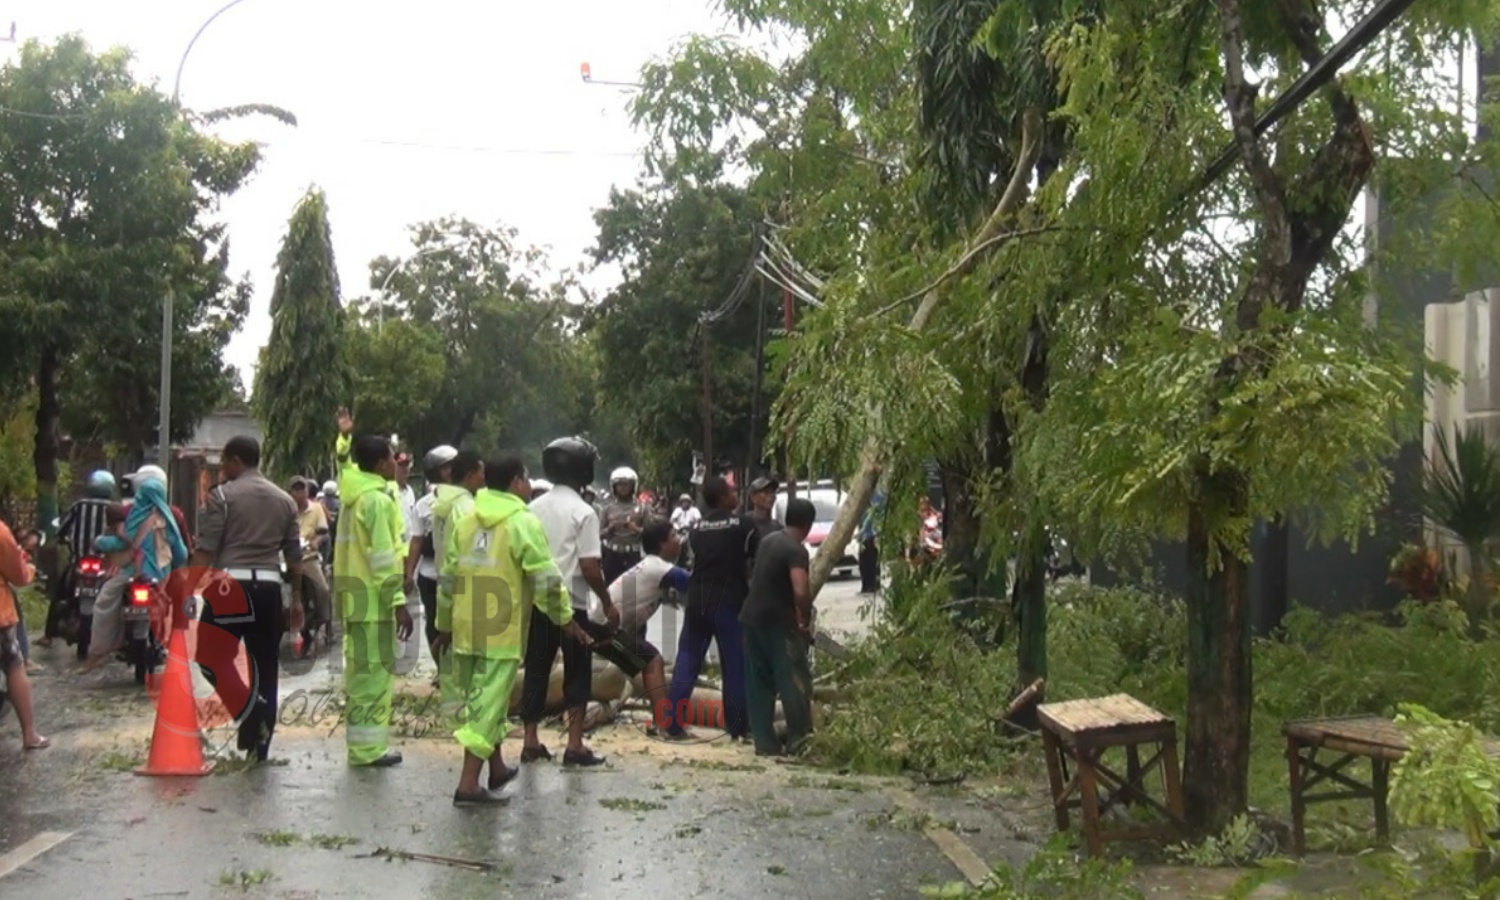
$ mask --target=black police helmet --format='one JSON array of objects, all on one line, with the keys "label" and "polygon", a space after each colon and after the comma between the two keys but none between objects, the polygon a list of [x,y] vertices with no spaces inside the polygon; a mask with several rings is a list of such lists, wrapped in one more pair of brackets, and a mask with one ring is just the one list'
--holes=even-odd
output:
[{"label": "black police helmet", "polygon": [[597,458],[597,450],[590,442],[578,437],[556,439],[543,450],[542,458],[543,470],[546,478],[554,483],[580,489],[592,483],[594,479],[594,469]]}]

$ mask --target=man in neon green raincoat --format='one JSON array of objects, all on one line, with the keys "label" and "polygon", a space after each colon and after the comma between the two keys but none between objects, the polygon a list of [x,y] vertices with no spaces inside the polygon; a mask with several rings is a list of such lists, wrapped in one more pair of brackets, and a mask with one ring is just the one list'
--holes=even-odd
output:
[{"label": "man in neon green raincoat", "polygon": [[348,759],[351,766],[389,767],[401,763],[401,753],[389,751],[389,729],[394,678],[396,641],[409,639],[413,626],[402,589],[404,552],[402,512],[385,487],[394,470],[394,457],[389,441],[377,435],[363,435],[351,442],[353,466],[340,472],[341,515],[334,560],[333,589],[344,625],[345,688],[347,697],[346,736]]},{"label": "man in neon green raincoat", "polygon": [[[336,441],[335,452],[338,468],[337,478],[340,497],[344,495],[346,478],[358,475],[359,468],[354,461],[351,451],[352,447],[354,422],[347,408],[341,408],[336,415],[340,434]],[[395,542],[403,548],[397,554],[404,554],[407,537],[405,515],[399,513],[391,522]],[[398,514],[401,510],[398,499],[399,490],[395,480],[394,463],[391,468],[385,475],[385,489],[392,499],[398,503]]]},{"label": "man in neon green raincoat", "polygon": [[[506,730],[509,700],[522,657],[533,605],[573,638],[586,645],[591,641],[574,621],[570,598],[554,563],[546,533],[526,504],[531,491],[524,464],[516,457],[505,457],[485,464],[486,489],[479,491],[472,511],[456,521],[447,542],[443,572],[452,592],[439,591],[439,633],[435,645],[452,648],[454,680],[466,699],[455,736],[464,749],[464,760],[454,805],[497,805],[506,802],[497,792],[510,776],[499,753]],[[487,789],[478,781],[486,761],[491,765]]]},{"label": "man in neon green raincoat", "polygon": [[[451,582],[442,569],[454,524],[474,509],[476,493],[484,487],[484,465],[476,452],[464,449],[451,463],[451,483],[436,484],[432,513],[432,530],[435,560],[438,566],[438,600],[433,618],[434,631],[451,631]],[[455,717],[463,706],[463,699],[451,676],[451,653],[444,653],[434,644],[434,656],[438,669],[442,711],[446,716]]]}]

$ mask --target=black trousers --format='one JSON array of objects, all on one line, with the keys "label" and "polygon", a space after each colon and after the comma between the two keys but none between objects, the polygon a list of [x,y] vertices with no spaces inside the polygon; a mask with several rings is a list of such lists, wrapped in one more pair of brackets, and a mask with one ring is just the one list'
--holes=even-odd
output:
[{"label": "black trousers", "polygon": [[427,641],[430,648],[438,633],[436,624],[437,614],[437,603],[438,581],[418,575],[416,579],[420,598],[424,611],[424,629]]},{"label": "black trousers", "polygon": [[[222,608],[216,612],[212,607],[214,590],[207,590],[201,621],[212,625],[234,637],[245,646],[251,669],[251,685],[244,684],[237,668],[218,659],[205,666],[206,677],[217,689],[225,679],[234,682],[230,697],[249,697],[249,705],[236,716],[240,720],[238,744],[240,749],[266,751],[276,724],[280,664],[279,653],[284,628],[283,623],[282,587],[279,582],[264,580],[235,581],[249,603],[249,613]],[[200,654],[205,643],[200,638]]]},{"label": "black trousers", "polygon": [[602,549],[601,563],[605,582],[611,584],[632,567],[638,564],[642,558],[639,552],[622,552],[606,547]]},{"label": "black trousers", "polygon": [[[592,660],[589,648],[578,642],[564,637],[563,630],[533,606],[524,663],[524,676],[520,712],[523,723],[532,724],[540,722],[544,716],[552,668],[559,648],[562,652],[564,667],[564,703],[570,708],[586,705],[591,696],[592,678]],[[591,628],[585,612],[574,609],[574,621]]]},{"label": "black trousers", "polygon": [[878,552],[876,541],[873,537],[862,540],[858,561],[861,583],[861,592],[867,594],[877,593],[880,586]]}]

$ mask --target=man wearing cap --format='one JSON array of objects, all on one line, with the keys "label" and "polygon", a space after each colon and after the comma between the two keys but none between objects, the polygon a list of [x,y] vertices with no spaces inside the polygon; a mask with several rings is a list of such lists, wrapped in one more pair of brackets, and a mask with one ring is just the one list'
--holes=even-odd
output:
[{"label": "man wearing cap", "polygon": [[301,583],[303,600],[308,604],[308,617],[303,630],[304,654],[311,653],[319,634],[324,634],[327,647],[332,645],[333,628],[330,592],[321,566],[322,546],[330,531],[329,521],[322,505],[312,500],[312,495],[317,487],[316,481],[297,475],[290,482],[290,494],[297,508],[297,519],[302,551],[302,565],[298,578]]},{"label": "man wearing cap", "polygon": [[779,483],[774,479],[763,476],[753,480],[750,486],[751,518],[755,525],[759,536],[762,540],[770,534],[782,530],[783,526],[772,515]]},{"label": "man wearing cap", "polygon": [[[209,493],[199,525],[197,545],[189,560],[189,567],[213,567],[229,577],[205,586],[202,619],[243,642],[252,666],[254,695],[241,715],[237,746],[261,761],[266,761],[276,720],[282,627],[282,561],[290,572],[293,605],[301,605],[303,551],[299,532],[298,503],[259,472],[260,450],[257,440],[241,435],[228,440],[221,455],[223,482]],[[213,660],[208,667],[214,678],[238,678],[233,658]]]}]

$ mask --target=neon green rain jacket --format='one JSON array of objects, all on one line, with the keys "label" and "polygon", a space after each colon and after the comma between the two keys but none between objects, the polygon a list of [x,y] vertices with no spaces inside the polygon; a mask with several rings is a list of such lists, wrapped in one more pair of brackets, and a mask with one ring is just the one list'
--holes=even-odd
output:
[{"label": "neon green rain jacket", "polygon": [[[454,524],[474,509],[475,503],[474,495],[467,489],[456,485],[440,484],[436,486],[435,498],[432,506],[434,557],[439,563],[439,598],[437,618],[435,626],[438,630],[451,632],[451,585],[441,564],[447,557],[447,548]],[[446,595],[449,602],[445,605],[441,600]]]},{"label": "neon green rain jacket", "polygon": [[485,489],[478,493],[473,511],[456,521],[446,551],[443,570],[453,588],[444,612],[445,598],[440,594],[438,620],[451,623],[452,644],[456,653],[500,659],[522,659],[533,604],[560,627],[572,620],[571,602],[553,560],[545,531],[537,518],[517,495]]},{"label": "neon green rain jacket", "polygon": [[385,489],[385,480],[378,475],[356,469],[340,473],[342,508],[334,557],[334,593],[344,601],[339,615],[347,622],[360,623],[390,621],[395,618],[395,609],[406,602],[402,591],[404,548],[400,544],[402,514],[396,502]]},{"label": "neon green rain jacket", "polygon": [[[346,480],[356,475],[376,477],[362,472],[352,458],[352,435],[341,434],[337,439],[335,449],[338,466],[338,486],[341,504],[346,504]],[[406,524],[404,514],[401,510],[398,487],[395,482],[382,480],[385,491],[397,504],[398,515],[391,520],[391,526],[394,530],[393,541],[398,545],[406,545]]]}]

